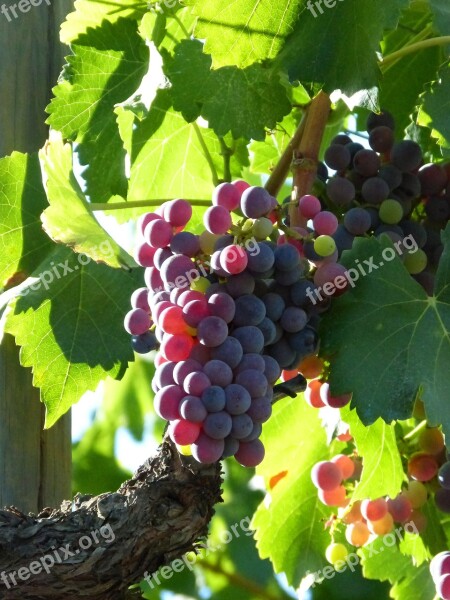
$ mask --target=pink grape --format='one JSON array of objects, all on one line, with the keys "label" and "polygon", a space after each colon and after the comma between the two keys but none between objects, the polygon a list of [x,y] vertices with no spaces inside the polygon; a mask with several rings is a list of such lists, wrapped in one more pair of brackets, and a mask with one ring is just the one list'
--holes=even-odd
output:
[{"label": "pink grape", "polygon": [[142,288],[139,288],[134,291],[131,297],[131,304],[133,308],[140,308],[149,314],[150,308],[148,300],[148,289],[145,287]]},{"label": "pink grape", "polygon": [[124,327],[128,333],[135,336],[140,335],[148,331],[151,325],[151,320],[149,314],[144,310],[140,308],[135,308],[128,312],[124,320]]},{"label": "pink grape", "polygon": [[336,232],[338,225],[338,220],[334,214],[328,211],[322,211],[317,214],[313,219],[313,226],[318,235],[327,235],[331,236]]},{"label": "pink grape", "polygon": [[184,307],[190,302],[196,300],[203,302],[206,306],[207,301],[206,297],[201,292],[190,290],[180,290],[181,292],[177,299],[177,303],[180,307]]},{"label": "pink grape", "polygon": [[200,300],[192,300],[185,305],[182,310],[185,322],[191,327],[197,328],[199,324],[211,314],[209,308],[206,303],[205,303]]},{"label": "pink grape", "polygon": [[219,260],[222,268],[225,271],[229,274],[234,275],[238,274],[244,271],[248,263],[248,256],[243,247],[233,244],[222,249]]},{"label": "pink grape", "polygon": [[450,600],[450,574],[445,574],[437,579],[436,584],[436,590],[438,595],[444,600]]},{"label": "pink grape", "polygon": [[185,227],[190,220],[192,216],[192,206],[185,200],[178,199],[172,201],[168,203],[164,210],[164,218],[169,222],[171,226],[176,228]]},{"label": "pink grape", "polygon": [[225,182],[216,187],[213,192],[212,199],[212,204],[216,206],[221,206],[230,211],[235,210],[239,205],[241,194],[242,193],[237,186],[230,183]]},{"label": "pink grape", "polygon": [[138,264],[143,267],[150,267],[154,266],[154,256],[157,249],[152,247],[148,244],[144,242],[137,247],[135,254],[135,259]]},{"label": "pink grape", "polygon": [[194,443],[197,439],[200,433],[201,428],[199,424],[191,422],[187,420],[182,419],[178,419],[171,422],[169,428],[169,434],[171,438],[176,444],[183,445],[188,445]]},{"label": "pink grape", "polygon": [[188,358],[194,343],[191,337],[187,334],[166,335],[166,334],[161,345],[161,352],[166,359],[173,362],[177,362]]},{"label": "pink grape", "polygon": [[191,449],[194,457],[197,461],[203,464],[210,464],[219,461],[224,451],[224,440],[218,440],[210,438],[209,436],[202,432],[194,444],[193,443]]},{"label": "pink grape", "polygon": [[181,361],[176,364],[173,369],[173,376],[174,380],[178,385],[182,386],[186,377],[191,373],[195,371],[202,371],[202,365],[197,361],[191,358],[189,358],[184,361]]},{"label": "pink grape", "polygon": [[163,248],[169,244],[172,238],[173,234],[172,226],[168,223],[162,219],[158,219],[152,221],[146,226],[144,234],[145,241],[151,246],[155,248]]},{"label": "pink grape", "polygon": [[388,508],[386,500],[383,498],[379,498],[374,500],[364,500],[361,504],[361,513],[365,519],[372,521],[377,521],[384,518],[388,512]]},{"label": "pink grape", "polygon": [[432,577],[435,582],[443,575],[450,575],[450,551],[443,551],[434,556],[430,563],[430,572]]},{"label": "pink grape", "polygon": [[231,216],[228,210],[222,206],[213,206],[208,208],[204,215],[203,219],[205,227],[210,233],[217,234],[225,234],[230,228],[232,223]]},{"label": "pink grape", "polygon": [[186,394],[195,396],[200,397],[203,392],[211,386],[211,382],[207,375],[200,371],[195,371],[188,374],[184,380],[183,385]]},{"label": "pink grape", "polygon": [[146,267],[144,274],[144,278],[146,286],[153,292],[161,291],[163,288],[163,281],[161,277],[160,272],[154,267]]},{"label": "pink grape", "polygon": [[317,197],[310,195],[305,195],[300,198],[299,205],[299,210],[303,217],[310,219],[315,217],[321,210],[321,205],[320,201]]},{"label": "pink grape", "polygon": [[143,236],[144,234],[146,226],[151,222],[151,221],[161,219],[161,216],[157,214],[152,212],[153,213],[146,213],[140,216],[137,222],[137,227]]},{"label": "pink grape", "polygon": [[237,180],[233,182],[232,181],[232,185],[237,188],[240,194],[241,196],[243,192],[250,187],[251,187],[250,184],[249,184],[243,180]]},{"label": "pink grape", "polygon": [[311,477],[314,484],[317,488],[326,491],[330,491],[335,489],[342,483],[343,475],[338,465],[330,461],[321,461],[314,466],[311,472]]},{"label": "pink grape", "polygon": [[154,405],[156,413],[162,418],[169,421],[181,418],[179,412],[180,403],[185,394],[181,387],[174,385],[170,385],[159,390],[156,394],[154,400]]}]

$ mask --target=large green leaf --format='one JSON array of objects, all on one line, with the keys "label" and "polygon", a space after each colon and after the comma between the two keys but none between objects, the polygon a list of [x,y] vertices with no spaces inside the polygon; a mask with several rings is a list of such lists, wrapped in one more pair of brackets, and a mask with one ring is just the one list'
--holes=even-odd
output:
[{"label": "large green leaf", "polygon": [[[160,90],[157,95],[147,116],[135,124],[132,141],[130,186],[128,200],[165,199],[179,197],[209,199],[213,188],[212,164],[220,180],[224,174],[224,164],[221,146],[217,137],[211,130],[186,122],[181,115],[173,110],[170,90]],[[235,150],[231,160],[231,172],[234,177],[238,176],[248,161],[248,153],[242,140],[234,142],[227,136],[224,141]]]},{"label": "large green leaf", "polygon": [[434,14],[434,19],[435,25],[442,35],[450,35],[450,6],[447,0],[429,0],[430,6]]},{"label": "large green leaf", "polygon": [[423,104],[420,110],[418,120],[419,124],[428,127],[432,130],[433,137],[437,138],[440,145],[450,148],[450,122],[448,116],[450,108],[450,64],[441,69],[439,75],[440,79],[431,86],[424,95],[423,100]]},{"label": "large green leaf", "polygon": [[383,496],[389,496],[393,498],[400,492],[405,476],[393,426],[385,424],[380,418],[370,426],[364,426],[354,411],[346,408],[341,411],[343,420],[348,424],[358,451],[358,455],[363,459],[363,469],[361,479],[355,490],[352,500],[369,498],[374,499]]},{"label": "large green leaf", "polygon": [[266,448],[266,457],[261,466],[257,468],[257,474],[263,475],[269,488],[271,478],[286,471],[284,476],[270,492],[270,503],[265,502],[260,505],[253,519],[253,525],[256,529],[257,546],[262,558],[270,558],[277,573],[285,572],[290,584],[298,585],[308,570],[315,571],[323,567],[325,550],[330,541],[329,533],[324,529],[324,523],[331,510],[321,503],[311,480],[311,470],[316,462],[329,459],[329,451],[326,444],[325,433],[321,426],[317,411],[307,405],[302,396],[284,401],[274,407],[274,414],[271,419],[265,426],[262,438]]},{"label": "large green leaf", "polygon": [[362,558],[363,573],[366,578],[388,581],[393,585],[390,595],[394,600],[417,600],[420,596],[420,600],[434,600],[436,591],[429,570],[429,565],[425,562],[419,568],[414,565],[410,557],[401,554],[395,544],[391,545],[391,540],[388,545],[383,537],[378,537],[369,547],[358,550]]},{"label": "large green leaf", "polygon": [[21,280],[26,279],[49,252],[52,245],[51,241],[42,230],[40,215],[47,205],[38,158],[36,154],[28,155],[14,152],[11,156],[0,159],[0,289],[17,274]]},{"label": "large green leaf", "polygon": [[265,139],[265,127],[272,128],[287,114],[291,111],[291,104],[287,96],[287,89],[281,84],[279,73],[256,63],[242,70],[234,66],[226,67],[211,71],[211,57],[202,53],[202,44],[197,40],[184,40],[176,47],[173,59],[166,59],[166,69],[172,84],[173,107],[181,112],[187,121],[193,121],[201,114],[208,122],[210,127],[221,137],[231,131],[235,138],[243,137],[261,140]]},{"label": "large green leaf", "polygon": [[395,26],[400,15],[400,10],[409,4],[408,0],[394,0],[388,3],[383,0],[372,0],[365,2],[358,0],[337,1],[328,8],[323,8],[320,3],[305,3],[294,32],[289,38],[278,59],[287,69],[292,80],[322,84],[328,92],[338,89],[349,95],[357,91],[377,85],[379,75],[376,52],[380,50],[380,44],[384,30]]},{"label": "large green leaf", "polygon": [[68,57],[68,65],[64,71],[65,78],[54,90],[55,97],[48,107],[49,117],[48,122],[52,127],[62,132],[65,137],[79,143],[78,149],[81,165],[88,165],[83,174],[86,181],[87,195],[95,202],[107,201],[113,194],[126,195],[127,185],[125,174],[125,152],[119,133],[113,106],[126,100],[136,91],[148,67],[148,51],[142,38],[138,35],[136,22],[128,19],[120,19],[115,23],[104,21],[101,26],[82,35],[72,47],[74,55]]},{"label": "large green leaf", "polygon": [[96,220],[79,186],[72,169],[72,149],[70,145],[59,142],[49,142],[41,153],[47,177],[48,198],[50,205],[43,213],[41,217],[45,230],[54,241],[66,244],[77,252],[82,253],[96,261],[105,263],[115,268],[124,267],[132,268],[137,266],[133,259],[118,245]]},{"label": "large green leaf", "polygon": [[[358,262],[368,275],[362,276],[360,272],[355,287],[333,302],[333,307],[322,321],[322,354],[331,360],[331,388],[335,394],[353,391],[352,405],[356,409],[363,423],[369,424],[381,417],[388,422],[410,417],[414,400],[420,387],[430,425],[442,423],[446,433],[450,435],[450,414],[447,409],[450,374],[446,366],[450,361],[449,333],[450,329],[450,266],[450,225],[443,235],[445,247],[436,279],[435,296],[429,298],[422,288],[409,275],[386,237],[380,242],[375,239],[356,238],[351,251],[344,254],[343,262],[347,268],[355,268]],[[359,273],[357,269],[350,273]]]},{"label": "large green leaf", "polygon": [[195,34],[198,39],[206,39],[205,51],[212,55],[214,67],[218,67],[226,65],[248,66],[255,62],[275,57],[283,45],[287,36],[292,30],[297,19],[301,0],[280,0],[276,2],[269,0],[235,0],[232,4],[227,0],[218,0],[214,2],[207,0],[188,0],[188,5],[192,6],[193,12],[198,18]]},{"label": "large green leaf", "polygon": [[23,366],[33,368],[33,384],[41,389],[41,397],[47,408],[46,426],[50,428],[86,391],[96,389],[99,382],[109,376],[120,379],[123,375],[129,361],[133,359],[129,336],[123,329],[123,318],[129,307],[129,296],[142,280],[142,271],[138,269],[130,273],[123,270],[117,270],[91,261],[87,263],[67,248],[58,247],[33,275],[39,279],[11,303],[6,323],[5,330],[13,335],[21,348],[20,359]]},{"label": "large green leaf", "polygon": [[76,0],[74,6],[75,10],[68,15],[66,20],[61,27],[61,41],[67,44],[75,41],[80,35],[85,33],[90,28],[96,28],[105,20],[112,23],[116,22],[120,18],[138,18],[142,16],[148,8],[147,2],[134,0]]}]

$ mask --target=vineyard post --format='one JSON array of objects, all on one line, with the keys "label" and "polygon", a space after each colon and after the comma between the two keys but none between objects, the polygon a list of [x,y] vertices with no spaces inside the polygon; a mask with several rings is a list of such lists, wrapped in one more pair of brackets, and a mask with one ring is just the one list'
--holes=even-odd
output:
[{"label": "vineyard post", "polygon": [[[66,414],[51,430],[43,431],[45,409],[39,398],[39,391],[32,386],[32,374],[19,365],[19,353],[12,337],[6,334],[0,347],[0,461],[1,468],[0,483],[0,507],[14,505],[25,512],[36,512],[47,506],[57,506],[66,497],[71,496],[71,424],[70,413]],[[0,54],[2,58],[2,66],[0,72],[0,88],[2,92],[0,107],[0,158],[16,150],[22,152],[36,152],[44,144],[48,134],[44,110],[50,99],[52,86],[56,83],[67,49],[59,43],[59,26],[72,7],[73,0],[59,0],[49,5],[45,3],[35,7],[26,14],[18,12],[17,17],[8,19],[0,14]]]}]

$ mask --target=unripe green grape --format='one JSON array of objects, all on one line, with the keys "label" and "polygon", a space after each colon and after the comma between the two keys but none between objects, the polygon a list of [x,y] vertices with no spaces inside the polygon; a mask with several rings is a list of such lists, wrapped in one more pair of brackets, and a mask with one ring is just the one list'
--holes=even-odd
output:
[{"label": "unripe green grape", "polygon": [[426,268],[427,264],[427,257],[425,253],[422,249],[417,249],[414,253],[406,255],[404,259],[403,263],[409,273],[414,275],[422,272]]},{"label": "unripe green grape", "polygon": [[273,225],[269,218],[264,217],[260,217],[254,221],[252,230],[255,238],[259,240],[263,240],[270,236],[273,230]]},{"label": "unripe green grape", "polygon": [[403,216],[403,208],[400,203],[395,200],[391,199],[387,199],[381,203],[379,211],[379,216],[382,221],[387,224],[397,224],[402,220]]},{"label": "unripe green grape", "polygon": [[335,242],[333,238],[327,235],[322,235],[317,237],[314,241],[314,250],[319,256],[323,257],[327,257],[331,255],[335,252],[336,248]]},{"label": "unripe green grape", "polygon": [[211,284],[209,280],[204,277],[201,277],[191,283],[191,288],[193,291],[197,291],[203,293],[208,289]]},{"label": "unripe green grape", "polygon": [[333,565],[340,561],[345,561],[349,553],[348,549],[344,544],[340,543],[332,543],[326,548],[325,556],[329,563]]}]

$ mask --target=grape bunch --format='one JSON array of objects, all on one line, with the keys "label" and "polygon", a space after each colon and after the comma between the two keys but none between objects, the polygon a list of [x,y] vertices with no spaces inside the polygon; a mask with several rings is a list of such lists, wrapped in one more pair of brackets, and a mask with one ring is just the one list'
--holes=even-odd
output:
[{"label": "grape bunch", "polygon": [[[140,239],[135,258],[145,269],[145,286],[135,291],[131,300],[132,308],[125,318],[125,328],[132,336],[132,345],[136,352],[146,353],[159,347],[155,360],[156,372],[153,382],[155,409],[158,415],[169,422],[168,434],[183,453],[191,453],[200,463],[210,463],[233,455],[243,466],[257,466],[265,455],[260,438],[262,424],[271,417],[274,387],[282,372],[297,374],[303,370],[309,375],[323,365],[316,355],[318,347],[317,329],[321,313],[328,308],[329,303],[312,302],[308,294],[314,285],[310,278],[310,263],[304,258],[303,245],[321,237],[312,230],[284,227],[282,220],[283,209],[264,188],[250,186],[242,181],[220,184],[214,191],[211,205],[204,214],[204,231],[197,235],[186,230],[193,213],[189,203],[181,199],[165,203],[154,212],[143,215],[138,224]],[[307,196],[302,201],[306,207],[319,203],[318,199]]]},{"label": "grape bunch", "polygon": [[[323,213],[329,212],[337,217],[335,231],[331,226],[331,217],[326,219],[325,226],[330,228],[331,233],[324,231],[309,253],[329,252],[329,258],[316,272],[314,280],[317,285],[335,281],[342,272],[339,263],[334,264],[333,256],[341,257],[343,251],[351,249],[355,237],[387,235],[397,249],[399,257],[412,277],[418,281],[428,294],[432,294],[435,273],[443,248],[440,233],[447,223],[450,215],[450,164],[425,164],[419,143],[409,139],[396,141],[394,119],[386,110],[379,114],[370,114],[367,124],[369,150],[343,133],[335,137],[326,151],[319,173],[323,193],[319,194]],[[403,247],[401,241],[406,239],[412,240],[411,246]],[[329,176],[327,167],[336,171],[333,176]],[[328,237],[332,238],[336,247],[335,251]],[[322,218],[319,214],[319,233]]]}]

